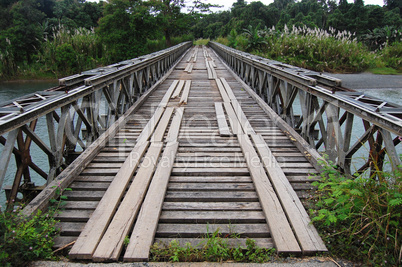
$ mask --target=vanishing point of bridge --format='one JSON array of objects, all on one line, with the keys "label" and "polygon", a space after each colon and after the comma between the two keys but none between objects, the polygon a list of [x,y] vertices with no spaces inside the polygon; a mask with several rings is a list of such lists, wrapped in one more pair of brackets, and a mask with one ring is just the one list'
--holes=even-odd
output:
[{"label": "vanishing point of bridge", "polygon": [[[373,162],[383,162],[388,156],[394,168],[399,165],[396,149],[401,133],[401,110],[399,106],[343,89],[340,81],[317,73],[251,56],[214,43],[207,47],[191,47],[188,42],[164,51],[62,79],[59,87],[3,104],[1,140],[3,144],[1,182],[11,154],[19,160],[14,186],[6,187],[9,200],[16,199],[18,191],[26,197],[39,189],[30,182],[29,170],[39,172],[49,184],[23,209],[27,216],[47,207],[51,198],[56,197],[57,187],[73,189],[62,193],[68,197],[63,210],[57,217],[61,231],[55,247],[71,247],[69,259],[84,259],[96,261],[148,261],[150,246],[155,242],[168,243],[175,238],[183,245],[187,242],[198,245],[201,236],[219,229],[221,234],[228,237],[231,245],[245,244],[246,238],[253,238],[260,247],[275,247],[279,253],[308,254],[327,250],[311,222],[300,199],[308,197],[311,182],[318,178],[320,154],[316,150],[323,146],[331,159],[347,173],[352,174],[350,166],[354,155],[366,142],[369,146],[369,157],[354,175],[369,171]],[[32,161],[28,151],[32,142],[39,146],[49,158],[49,171],[44,171]],[[35,126],[39,117],[46,118],[50,140],[44,141],[35,132]],[[366,130],[356,141],[350,138],[355,116],[359,116]],[[298,108],[293,106],[297,97],[302,105]],[[100,113],[102,101],[107,113]],[[130,239],[129,245],[123,245],[126,238]]]}]

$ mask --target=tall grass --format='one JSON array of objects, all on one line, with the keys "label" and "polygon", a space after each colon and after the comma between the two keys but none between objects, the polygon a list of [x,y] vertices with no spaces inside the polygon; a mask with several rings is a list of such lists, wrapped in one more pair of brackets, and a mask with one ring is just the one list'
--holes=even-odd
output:
[{"label": "tall grass", "polygon": [[328,31],[319,29],[312,29],[305,27],[294,27],[290,30],[285,26],[283,31],[276,30],[275,28],[259,30],[257,34],[259,38],[250,39],[246,38],[246,34],[241,34],[234,36],[231,35],[226,38],[221,37],[216,40],[219,42],[244,51],[248,50],[255,54],[271,59],[317,71],[338,72],[346,73],[353,72],[361,72],[366,70],[371,67],[378,67],[385,66],[396,69],[401,68],[401,60],[402,46],[400,42],[387,46],[381,51],[372,52],[362,42],[358,42],[352,33],[346,31],[339,32],[331,28]]},{"label": "tall grass", "polygon": [[95,33],[94,29],[79,28],[74,30],[70,30],[63,26],[60,26],[58,30],[55,30],[53,35],[51,38],[47,38],[43,44],[41,52],[39,54],[38,59],[44,66],[44,71],[50,71],[56,74],[57,76],[80,72],[84,70],[95,68],[97,65],[101,64],[102,60],[108,60],[101,57],[106,55],[105,49],[99,41]]}]

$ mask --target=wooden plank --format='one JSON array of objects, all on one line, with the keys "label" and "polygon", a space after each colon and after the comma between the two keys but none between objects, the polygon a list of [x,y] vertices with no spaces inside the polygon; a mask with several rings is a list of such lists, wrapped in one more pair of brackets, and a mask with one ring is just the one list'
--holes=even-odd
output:
[{"label": "wooden plank", "polygon": [[167,191],[165,198],[165,201],[172,201],[193,202],[197,201],[208,202],[251,202],[258,201],[258,197],[256,192],[252,191],[240,192],[230,191],[224,192],[226,191],[216,192],[197,192],[191,191],[187,192],[179,191]]},{"label": "wooden plank", "polygon": [[264,215],[261,211],[163,211],[160,217],[160,223],[190,223],[192,222],[203,223],[262,223],[266,222]]},{"label": "wooden plank", "polygon": [[184,110],[183,106],[175,109],[175,114],[172,120],[171,126],[170,126],[166,140],[167,143],[176,141],[177,139],[179,134],[183,116]]},{"label": "wooden plank", "polygon": [[174,92],[175,88],[179,82],[178,80],[174,80],[168,89],[161,101],[159,105],[161,107],[166,107],[168,102],[171,97],[172,93]]},{"label": "wooden plank", "polygon": [[231,88],[224,77],[221,77],[220,79],[222,83],[222,84],[226,91],[230,100],[236,100],[236,97],[233,92]]},{"label": "wooden plank", "polygon": [[218,124],[220,136],[231,136],[231,131],[230,133],[229,127],[226,120],[226,117],[223,110],[222,103],[220,102],[215,102],[215,106],[216,116]]},{"label": "wooden plank", "polygon": [[172,173],[172,175],[184,175],[182,174],[189,175],[226,175],[224,176],[231,175],[248,175],[249,173],[248,169],[246,168],[173,168]]},{"label": "wooden plank", "polygon": [[221,81],[222,80],[217,79],[215,80],[219,91],[223,101],[224,102],[230,103],[230,99]]},{"label": "wooden plank", "polygon": [[244,210],[260,211],[262,209],[259,202],[163,202],[163,210],[168,211],[185,211],[183,210],[192,211],[207,210],[211,211],[216,210],[220,211],[221,210],[231,211]]},{"label": "wooden plank", "polygon": [[186,80],[185,86],[180,100],[179,103],[180,104],[187,104],[189,93],[191,85],[191,80]]},{"label": "wooden plank", "polygon": [[169,190],[180,191],[225,191],[223,190],[232,191],[255,191],[254,187],[252,183],[223,183],[225,184],[220,183],[216,184],[212,183],[171,183],[173,184],[169,184]]},{"label": "wooden plank", "polygon": [[163,154],[161,162],[159,164],[154,176],[143,204],[128,245],[124,257],[124,261],[149,261],[149,250],[152,244],[158,224],[159,217],[162,209],[162,206],[168,183],[178,147],[178,142],[172,142],[167,144]]},{"label": "wooden plank", "polygon": [[243,183],[252,182],[251,177],[247,176],[172,176],[170,180],[171,183],[180,182],[201,183],[209,182],[216,183],[238,183],[236,182]]},{"label": "wooden plank", "polygon": [[235,112],[232,107],[231,103],[227,102],[224,102],[224,106],[227,114],[228,114],[229,122],[231,126],[233,134],[238,135],[242,134],[244,133],[240,123]]},{"label": "wooden plank", "polygon": [[211,61],[207,61],[207,65],[209,66],[211,72],[211,76],[209,76],[209,79],[217,79],[217,74],[214,67],[213,66],[213,65]]},{"label": "wooden plank", "polygon": [[251,135],[253,141],[257,149],[261,159],[268,174],[271,182],[274,187],[278,197],[280,200],[290,222],[293,228],[300,245],[304,253],[313,253],[319,251],[327,251],[326,247],[315,228],[296,193],[289,182],[269,148],[262,137],[259,135]]},{"label": "wooden plank", "polygon": [[194,67],[194,64],[191,64],[189,67],[188,71],[186,72],[191,73]]},{"label": "wooden plank", "polygon": [[123,248],[124,239],[130,230],[137,216],[156,167],[159,157],[163,147],[163,143],[151,143],[147,153],[125,196],[120,205],[111,222],[93,254],[93,261],[117,260]]},{"label": "wooden plank", "polygon": [[170,119],[172,115],[175,108],[173,107],[167,107],[163,115],[158,124],[152,137],[151,138],[151,142],[162,142],[165,134],[166,129],[170,121]]},{"label": "wooden plank", "polygon": [[185,80],[180,80],[172,96],[170,97],[173,98],[177,98],[180,94],[185,82]]},{"label": "wooden plank", "polygon": [[255,132],[253,128],[248,120],[241,107],[237,100],[232,100],[232,105],[235,112],[242,127],[245,133],[249,134],[255,134]]},{"label": "wooden plank", "polygon": [[251,176],[255,185],[256,189],[258,195],[272,235],[276,248],[279,253],[300,253],[301,250],[289,224],[280,202],[268,178],[256,152],[253,147],[250,140],[247,135],[238,135],[238,139],[250,171]]},{"label": "wooden plank", "polygon": [[137,168],[143,155],[149,144],[147,141],[143,143],[137,143],[133,150],[128,157],[107,190],[104,195],[83,231],[72,248],[69,254],[71,259],[90,259],[96,247],[112,217],[112,216],[118,205],[132,176]]},{"label": "wooden plank", "polygon": [[256,238],[254,237],[263,238],[263,237],[270,238],[268,226],[265,223],[261,224],[166,224],[162,223],[158,225],[157,233],[158,237],[167,237],[180,236],[181,238],[202,237],[207,234],[211,234],[218,231],[221,236],[228,237],[234,235],[242,237]]},{"label": "wooden plank", "polygon": [[137,143],[139,143],[147,141],[153,133],[158,123],[164,112],[165,108],[160,106],[155,110],[155,111],[153,115],[144,128],[140,135],[137,139]]}]

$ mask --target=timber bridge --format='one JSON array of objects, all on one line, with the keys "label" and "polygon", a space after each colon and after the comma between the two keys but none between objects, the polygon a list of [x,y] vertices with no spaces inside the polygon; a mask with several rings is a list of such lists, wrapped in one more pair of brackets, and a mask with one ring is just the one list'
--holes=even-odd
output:
[{"label": "timber bridge", "polygon": [[[387,159],[395,170],[400,165],[397,150],[402,132],[402,107],[342,87],[340,80],[314,72],[247,54],[211,41],[208,47],[184,43],[156,53],[85,72],[59,80],[59,86],[0,104],[0,140],[3,145],[0,163],[0,185],[4,181],[9,161],[13,156],[17,163],[13,185],[4,185],[10,209],[18,198],[34,198],[22,211],[26,216],[47,208],[50,200],[59,196],[60,190],[71,188],[63,193],[67,198],[63,211],[56,215],[61,234],[56,240],[56,248],[71,247],[69,259],[84,259],[96,261],[148,261],[150,246],[155,242],[169,243],[173,238],[182,243],[198,244],[200,236],[219,229],[232,245],[245,243],[246,238],[253,238],[259,247],[275,247],[279,253],[308,254],[327,250],[303,207],[302,200],[309,197],[310,183],[319,178],[321,151],[347,174],[354,175],[373,171],[373,162],[381,168]],[[34,143],[48,157],[49,167],[38,166],[29,150]],[[46,180],[45,186],[35,186],[29,175],[34,171]],[[367,159],[352,172],[353,159],[363,151]],[[44,120],[49,135],[41,136],[36,132],[38,120]],[[357,137],[355,128],[364,129]],[[124,244],[125,237],[130,239],[129,245]]]}]

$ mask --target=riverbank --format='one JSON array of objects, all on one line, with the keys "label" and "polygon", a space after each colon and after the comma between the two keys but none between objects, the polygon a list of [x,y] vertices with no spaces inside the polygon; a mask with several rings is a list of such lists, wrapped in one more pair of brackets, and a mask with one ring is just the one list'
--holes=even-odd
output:
[{"label": "riverbank", "polygon": [[365,73],[347,74],[339,74],[327,73],[325,74],[342,80],[342,86],[351,89],[359,90],[386,89],[402,89],[402,75],[383,75],[375,74],[364,72]]}]

